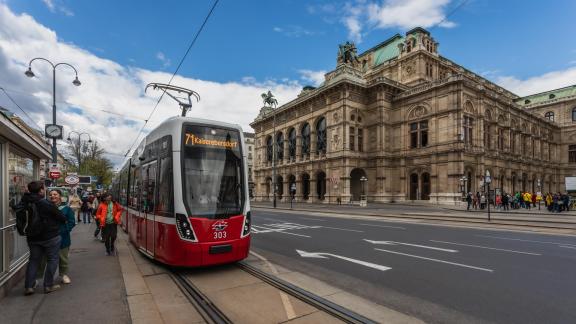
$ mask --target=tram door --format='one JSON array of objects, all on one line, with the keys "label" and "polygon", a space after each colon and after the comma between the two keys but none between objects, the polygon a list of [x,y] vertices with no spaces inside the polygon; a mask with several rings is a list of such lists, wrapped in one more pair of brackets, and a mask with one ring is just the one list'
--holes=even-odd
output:
[{"label": "tram door", "polygon": [[154,246],[155,230],[156,226],[155,221],[156,190],[157,174],[157,162],[153,161],[143,167],[143,179],[142,208],[144,212],[144,222],[143,226],[144,238],[142,245],[151,256],[154,256]]}]

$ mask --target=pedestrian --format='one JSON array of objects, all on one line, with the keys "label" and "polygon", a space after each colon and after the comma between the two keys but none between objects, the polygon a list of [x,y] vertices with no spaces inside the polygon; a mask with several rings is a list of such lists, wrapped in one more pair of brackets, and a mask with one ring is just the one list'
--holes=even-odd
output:
[{"label": "pedestrian", "polygon": [[82,199],[82,203],[81,208],[82,218],[84,221],[88,218],[90,217],[91,204],[88,198],[88,196],[84,196]]},{"label": "pedestrian", "polygon": [[66,218],[67,222],[60,225],[60,232],[61,240],[59,256],[59,275],[62,279],[62,283],[70,285],[71,281],[68,275],[69,261],[69,251],[71,244],[71,239],[70,234],[72,229],[75,225],[75,217],[72,209],[63,202],[62,201],[62,195],[61,190],[55,189],[50,191],[49,196],[52,203],[59,208],[59,209]]},{"label": "pedestrian", "polygon": [[80,198],[76,192],[74,192],[74,194],[70,198],[69,203],[69,207],[71,208],[78,223],[80,223],[81,219],[80,218],[80,211],[82,204],[82,202]]},{"label": "pedestrian", "polygon": [[45,194],[45,190],[43,182],[39,181],[32,181],[27,186],[28,192],[23,195],[22,202],[26,204],[34,204],[36,208],[38,217],[42,220],[41,223],[42,228],[39,233],[32,236],[27,236],[27,241],[30,251],[29,260],[26,271],[25,284],[25,295],[31,295],[35,293],[36,282],[36,275],[40,264],[43,257],[46,257],[47,263],[43,284],[45,293],[50,293],[60,288],[60,285],[54,284],[54,277],[58,264],[59,256],[58,254],[61,246],[60,225],[66,222],[66,218],[56,206],[44,198]]},{"label": "pedestrian", "polygon": [[480,201],[480,209],[484,209],[486,205],[486,196],[483,194],[481,194]]},{"label": "pedestrian", "polygon": [[500,195],[496,195],[495,201],[496,205],[496,209],[501,209],[502,207],[502,196]]},{"label": "pedestrian", "polygon": [[107,193],[101,196],[102,201],[98,207],[96,214],[96,219],[98,219],[99,225],[102,230],[102,235],[106,249],[106,255],[111,255],[115,253],[115,249],[114,245],[117,234],[117,225],[121,223],[121,219],[120,219],[122,210],[121,206],[115,201],[113,201],[111,193]]},{"label": "pedestrian", "polygon": [[472,202],[473,198],[472,200],[472,194],[473,193],[469,192],[466,197],[467,205],[467,211],[470,211],[470,209]]},{"label": "pedestrian", "polygon": [[509,210],[508,203],[509,205],[510,195],[506,193],[504,193],[502,197],[502,202],[504,211],[505,211]]}]

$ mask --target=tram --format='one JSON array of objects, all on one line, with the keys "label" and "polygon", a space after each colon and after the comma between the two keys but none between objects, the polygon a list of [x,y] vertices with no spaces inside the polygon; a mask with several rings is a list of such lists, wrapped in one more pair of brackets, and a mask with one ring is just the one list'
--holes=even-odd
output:
[{"label": "tram", "polygon": [[188,267],[198,267],[240,261],[248,256],[250,245],[251,217],[248,190],[247,162],[242,128],[238,125],[187,117],[174,117],[165,121],[144,138],[133,155],[113,180],[111,192],[123,207],[122,227],[128,234],[131,242],[145,255],[168,265]]}]

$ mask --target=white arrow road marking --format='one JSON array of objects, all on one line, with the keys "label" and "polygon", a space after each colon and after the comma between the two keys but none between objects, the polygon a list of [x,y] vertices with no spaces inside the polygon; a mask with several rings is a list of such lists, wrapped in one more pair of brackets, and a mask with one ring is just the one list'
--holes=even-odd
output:
[{"label": "white arrow road marking", "polygon": [[398,229],[406,230],[406,228],[397,226],[390,226],[382,225],[366,224],[361,224],[363,223],[359,224],[359,225],[375,227],[387,228],[391,228]]},{"label": "white arrow road marking", "polygon": [[404,245],[417,247],[429,249],[436,250],[453,253],[457,253],[458,251],[459,250],[446,249],[435,247],[421,245],[406,243],[391,241],[376,241],[364,239],[364,241],[374,244],[396,245]]},{"label": "white arrow road marking", "polygon": [[490,272],[494,272],[494,270],[483,268],[467,265],[452,262],[435,259],[419,256],[402,253],[398,252],[381,249],[375,248],[375,250],[391,253],[396,254],[413,257],[416,258],[428,260],[436,262],[444,263],[462,267],[464,267],[478,270]]},{"label": "white arrow road marking", "polygon": [[310,258],[320,258],[327,259],[330,257],[332,257],[348,261],[354,263],[382,271],[390,270],[392,268],[372,263],[354,259],[346,257],[328,253],[314,252],[308,252],[300,250],[296,250],[300,256]]},{"label": "white arrow road marking", "polygon": [[325,228],[344,231],[358,232],[363,233],[363,231],[359,230],[345,229],[333,227],[325,226],[319,226],[317,227],[324,228]]},{"label": "white arrow road marking", "polygon": [[519,241],[526,242],[530,242],[548,244],[555,244],[567,246],[571,246],[576,247],[576,245],[567,243],[557,242],[544,241],[534,240],[521,239],[511,238],[502,237],[486,235],[476,235],[474,236],[482,237],[498,239],[507,240]]},{"label": "white arrow road marking", "polygon": [[539,256],[542,254],[537,253],[525,252],[512,250],[496,248],[489,247],[483,246],[473,245],[457,243],[442,241],[435,240],[431,240],[429,241],[447,244],[457,245],[464,246],[482,248],[486,249],[502,251],[516,253],[533,255],[537,255]]}]

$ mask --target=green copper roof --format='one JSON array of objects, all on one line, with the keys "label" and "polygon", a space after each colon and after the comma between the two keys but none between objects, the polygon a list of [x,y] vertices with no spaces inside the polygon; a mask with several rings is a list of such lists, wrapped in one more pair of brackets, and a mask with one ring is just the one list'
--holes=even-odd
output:
[{"label": "green copper roof", "polygon": [[396,57],[400,55],[398,44],[405,42],[402,37],[398,36],[393,39],[387,44],[385,46],[381,47],[375,51],[374,56],[374,66],[381,64]]},{"label": "green copper roof", "polygon": [[545,92],[519,98],[514,100],[514,102],[522,106],[526,106],[531,105],[543,103],[552,100],[556,100],[568,97],[576,97],[576,85],[570,86]]}]

